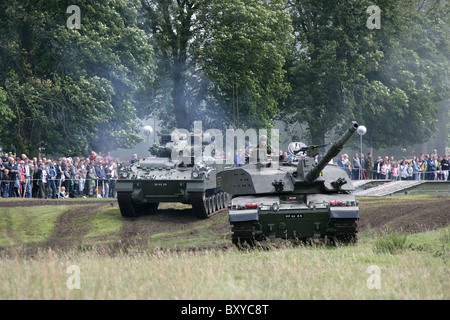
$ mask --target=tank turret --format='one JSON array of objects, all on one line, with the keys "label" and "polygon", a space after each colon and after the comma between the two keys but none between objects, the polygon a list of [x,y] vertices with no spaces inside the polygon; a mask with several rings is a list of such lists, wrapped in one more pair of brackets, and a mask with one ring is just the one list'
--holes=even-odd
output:
[{"label": "tank turret", "polygon": [[359,210],[358,203],[351,193],[354,189],[352,182],[346,172],[330,162],[342,149],[344,145],[354,133],[359,125],[353,121],[348,130],[333,144],[320,161],[316,163],[315,156],[319,154],[319,149],[329,145],[318,145],[308,146],[296,142],[290,150],[297,160],[287,165],[274,166],[271,162],[265,163],[247,164],[243,166],[224,170],[218,174],[218,180],[221,188],[233,197],[229,207],[229,218],[233,233],[232,239],[235,244],[246,242],[252,244],[257,240],[268,238],[330,238],[345,241],[352,241],[356,239],[357,227],[356,223],[359,218]]}]

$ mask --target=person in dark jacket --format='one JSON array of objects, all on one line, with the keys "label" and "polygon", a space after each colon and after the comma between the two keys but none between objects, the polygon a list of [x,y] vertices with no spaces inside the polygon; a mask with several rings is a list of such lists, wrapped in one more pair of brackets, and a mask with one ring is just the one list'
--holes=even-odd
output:
[{"label": "person in dark jacket", "polygon": [[106,180],[106,175],[104,167],[102,162],[99,161],[97,165],[95,165],[96,173],[98,179],[97,182],[98,182],[97,197],[102,197],[102,193],[104,181]]},{"label": "person in dark jacket", "polygon": [[49,196],[51,191],[52,197],[52,199],[56,199],[56,193],[57,195],[56,186],[56,177],[57,175],[56,170],[52,162],[50,161],[49,165],[47,168],[48,179],[47,180]]},{"label": "person in dark jacket", "polygon": [[2,186],[3,190],[2,191],[2,195],[4,198],[8,198],[9,196],[10,181],[9,171],[8,169],[4,169],[2,176],[2,182],[3,180]]}]

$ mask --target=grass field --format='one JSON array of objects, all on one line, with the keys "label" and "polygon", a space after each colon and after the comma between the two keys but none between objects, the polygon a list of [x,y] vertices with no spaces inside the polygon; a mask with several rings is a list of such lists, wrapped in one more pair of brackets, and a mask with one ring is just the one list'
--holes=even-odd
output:
[{"label": "grass field", "polygon": [[[384,232],[367,227],[361,232],[357,245],[343,246],[306,245],[296,246],[289,244],[250,250],[239,250],[229,245],[230,237],[226,211],[204,221],[185,216],[186,208],[180,207],[180,211],[170,210],[160,206],[161,214],[124,222],[116,207],[105,201],[99,204],[71,202],[56,206],[1,207],[0,213],[0,299],[175,299],[200,300],[217,299],[222,300],[337,299],[450,299],[449,264],[450,227],[446,226],[433,230],[409,234],[389,228]],[[371,199],[360,205],[370,211]],[[420,199],[434,201],[430,198]]]}]

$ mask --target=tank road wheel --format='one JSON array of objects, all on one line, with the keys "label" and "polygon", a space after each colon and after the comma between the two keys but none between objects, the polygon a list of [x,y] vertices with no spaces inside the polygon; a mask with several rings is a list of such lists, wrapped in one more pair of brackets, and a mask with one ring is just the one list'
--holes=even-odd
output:
[{"label": "tank road wheel", "polygon": [[232,223],[232,243],[240,248],[247,246],[253,247],[255,244],[255,229],[253,221],[245,221],[241,222],[236,222]]},{"label": "tank road wheel", "polygon": [[218,209],[220,210],[224,208],[223,197],[223,193],[224,192],[220,191],[217,196],[218,198]]},{"label": "tank road wheel", "polygon": [[221,193],[221,197],[222,207],[224,209],[226,209],[226,197],[225,199],[226,195],[225,192],[222,191]]},{"label": "tank road wheel", "polygon": [[223,204],[223,205],[226,210],[228,202],[228,197],[226,192],[222,192]]},{"label": "tank road wheel", "polygon": [[217,195],[213,194],[215,195],[212,195],[212,199],[213,207],[214,212],[218,210],[217,205]]},{"label": "tank road wheel", "polygon": [[212,195],[208,197],[209,207],[210,209],[209,214],[212,215],[214,213],[215,209],[214,203],[213,201],[213,197]]},{"label": "tank road wheel", "polygon": [[203,219],[209,218],[211,214],[210,211],[210,204],[208,196],[207,198],[204,192],[196,192],[194,193],[190,193],[190,197],[194,213],[198,218]]},{"label": "tank road wheel", "polygon": [[204,193],[203,196],[203,202],[205,207],[205,211],[208,217],[210,214],[211,210],[210,206],[209,199]]},{"label": "tank road wheel", "polygon": [[119,204],[120,211],[122,216],[125,217],[136,217],[140,215],[135,211],[135,210],[132,199],[131,192],[117,192],[118,206]]}]

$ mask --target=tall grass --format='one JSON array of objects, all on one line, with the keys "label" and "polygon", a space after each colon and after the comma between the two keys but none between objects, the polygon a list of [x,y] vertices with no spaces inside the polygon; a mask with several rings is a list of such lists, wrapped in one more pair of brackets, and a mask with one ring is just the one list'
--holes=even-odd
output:
[{"label": "tall grass", "polygon": [[[449,228],[406,239],[410,245],[400,250],[377,250],[376,240],[364,235],[357,245],[339,247],[299,246],[280,249],[239,251],[235,249],[193,252],[185,251],[176,252],[165,250],[145,251],[129,247],[127,251],[106,249],[83,251],[57,252],[49,250],[40,252],[32,258],[22,258],[19,253],[0,258],[0,299],[224,299],[254,299],[258,300],[275,299],[450,299],[448,252],[442,248],[442,240],[448,241]],[[69,289],[67,283],[72,274],[67,272],[69,267],[74,265],[79,268],[80,289]],[[379,270],[380,289],[370,288],[367,281],[372,276],[370,266],[376,266]],[[415,250],[418,246],[428,244],[432,250]],[[434,254],[435,250],[440,250],[441,255]]]},{"label": "tall grass", "polygon": [[388,229],[385,233],[377,237],[374,243],[374,249],[378,252],[382,252],[387,253],[394,254],[405,249],[408,245],[407,240],[407,236],[398,232]]}]

